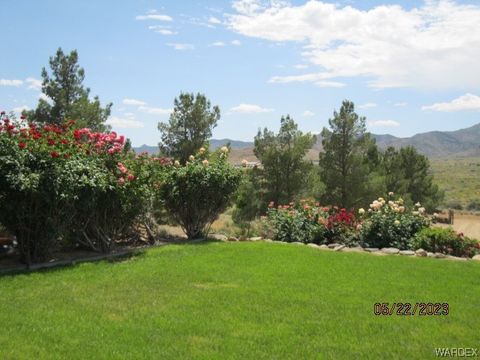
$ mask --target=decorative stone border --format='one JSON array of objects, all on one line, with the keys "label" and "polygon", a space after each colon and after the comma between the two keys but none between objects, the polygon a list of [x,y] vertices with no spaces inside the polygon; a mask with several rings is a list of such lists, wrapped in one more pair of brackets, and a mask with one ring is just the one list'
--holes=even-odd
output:
[{"label": "decorative stone border", "polygon": [[[243,241],[260,241],[284,244],[303,245],[322,250],[348,252],[363,252],[378,255],[396,255],[408,257],[425,257],[450,260],[459,261],[467,261],[469,260],[480,261],[480,254],[470,258],[457,257],[437,252],[436,253],[428,252],[422,249],[419,249],[415,251],[409,250],[400,250],[396,248],[373,248],[351,247],[336,243],[325,245],[319,245],[311,243],[293,242],[288,242],[274,241],[270,239],[264,239],[260,237],[251,237],[244,240]],[[218,234],[211,234],[209,238],[222,241],[242,241],[236,238]]]}]

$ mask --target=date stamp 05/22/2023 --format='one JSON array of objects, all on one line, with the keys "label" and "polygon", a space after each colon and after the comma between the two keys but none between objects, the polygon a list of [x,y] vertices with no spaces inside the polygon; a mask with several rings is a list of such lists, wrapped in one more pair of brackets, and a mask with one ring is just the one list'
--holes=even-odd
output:
[{"label": "date stamp 05/22/2023", "polygon": [[373,311],[374,315],[379,316],[445,316],[449,315],[450,311],[450,307],[448,303],[441,303],[423,302],[419,303],[399,302],[390,303],[384,302],[386,303],[375,303],[373,307]]}]

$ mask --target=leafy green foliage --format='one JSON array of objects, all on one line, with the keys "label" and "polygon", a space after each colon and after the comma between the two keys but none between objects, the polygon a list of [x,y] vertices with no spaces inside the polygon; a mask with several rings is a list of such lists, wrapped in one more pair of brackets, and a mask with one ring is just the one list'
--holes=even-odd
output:
[{"label": "leafy green foliage", "polygon": [[96,131],[104,131],[110,129],[105,123],[111,112],[111,103],[102,108],[99,98],[89,99],[90,89],[83,86],[83,81],[85,77],[84,69],[78,65],[78,55],[75,49],[67,56],[60,47],[53,58],[52,56],[49,60],[51,75],[44,67],[42,71],[42,93],[47,96],[50,101],[44,99],[40,99],[36,110],[25,111],[24,115],[28,117],[29,121],[52,124],[61,124],[66,120],[74,119],[79,128],[86,127]]},{"label": "leafy green foliage", "polygon": [[191,154],[190,159],[184,167],[177,161],[176,166],[170,169],[161,187],[161,195],[166,208],[174,219],[182,228],[190,239],[200,238],[207,235],[210,226],[226,208],[240,183],[241,177],[240,171],[232,167],[227,161],[227,154],[228,150],[225,146],[212,156],[211,161],[207,159],[207,155],[200,153],[195,157]]},{"label": "leafy green foliage", "polygon": [[365,216],[360,233],[363,244],[367,247],[374,247],[378,248],[393,247],[401,249],[409,249],[409,242],[418,232],[430,225],[430,221],[425,215],[425,209],[420,204],[416,204],[414,210],[408,210],[405,205],[403,199],[393,200],[393,193],[390,201],[380,198],[372,203],[368,212],[365,213],[363,209],[359,209],[359,213]]},{"label": "leafy green foliage", "polygon": [[46,260],[61,242],[81,243],[97,251],[109,251],[116,240],[122,237],[141,216],[150,210],[156,187],[163,171],[164,160],[145,157],[136,158],[134,154],[123,152],[124,137],[111,133],[97,133],[85,128],[80,130],[73,127],[73,122],[65,123],[60,126],[44,124],[43,128],[31,123],[25,128],[21,122],[13,122],[2,114],[0,120],[0,221],[17,239],[23,260],[28,263]]},{"label": "leafy green foliage", "polygon": [[270,228],[269,236],[276,240],[288,242],[323,243],[339,243],[347,245],[354,245],[358,244],[358,238],[356,230],[356,220],[354,215],[343,208],[333,207],[323,207],[318,203],[310,199],[302,199],[298,203],[292,202],[287,205],[278,205],[276,208],[272,202],[269,206],[266,218],[267,229]]},{"label": "leafy green foliage", "polygon": [[210,101],[202,94],[198,93],[197,95],[186,93],[181,93],[174,101],[174,109],[171,115],[168,123],[159,123],[158,128],[161,133],[161,142],[159,145],[162,152],[166,155],[180,161],[181,164],[185,164],[191,154],[195,154],[202,146],[205,147],[210,137],[220,118],[220,110],[218,106],[211,107]]},{"label": "leafy green foliage", "polygon": [[423,249],[432,252],[439,252],[456,256],[460,256],[471,257],[477,253],[480,253],[480,243],[476,240],[466,237],[462,234],[458,234],[451,228],[435,228],[426,228],[422,230],[411,240],[410,245],[411,249]]},{"label": "leafy green foliage", "polygon": [[265,199],[263,182],[264,180],[260,169],[256,168],[252,169],[245,169],[243,173],[242,180],[235,196],[235,207],[232,213],[232,218],[235,224],[239,225],[247,237],[250,235],[251,222],[264,213],[266,206],[264,199]]},{"label": "leafy green foliage", "polygon": [[254,152],[256,156],[261,162],[263,166],[263,175],[265,180],[266,194],[266,200],[278,203],[287,203],[295,199],[306,186],[305,175],[312,167],[311,163],[304,159],[305,155],[315,142],[315,137],[309,133],[305,134],[298,130],[298,126],[290,116],[281,117],[281,123],[279,133],[275,134],[271,131],[265,128],[262,134],[260,130],[255,138],[255,145]]}]

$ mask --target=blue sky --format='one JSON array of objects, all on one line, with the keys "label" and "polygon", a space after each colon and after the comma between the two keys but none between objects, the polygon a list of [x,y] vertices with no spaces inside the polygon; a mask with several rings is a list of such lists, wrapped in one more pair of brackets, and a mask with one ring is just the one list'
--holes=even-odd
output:
[{"label": "blue sky", "polygon": [[3,51],[0,60],[0,108],[7,110],[35,107],[40,94],[38,87],[41,69],[60,46],[66,51],[78,49],[80,65],[86,70],[86,84],[103,103],[114,102],[111,121],[115,130],[131,138],[134,145],[157,144],[160,137],[157,127],[158,121],[167,121],[174,97],[182,91],[205,93],[212,103],[221,107],[222,118],[213,137],[251,141],[260,126],[278,130],[280,116],[290,114],[304,131],[318,132],[326,125],[334,109],[338,109],[343,99],[354,100],[359,114],[367,117],[368,127],[372,132],[406,136],[432,130],[454,130],[480,123],[480,26],[480,4],[476,1],[407,1],[353,0],[333,2],[323,1],[265,1],[249,0],[227,1],[143,1],[0,0],[0,13],[4,14],[0,36]]}]

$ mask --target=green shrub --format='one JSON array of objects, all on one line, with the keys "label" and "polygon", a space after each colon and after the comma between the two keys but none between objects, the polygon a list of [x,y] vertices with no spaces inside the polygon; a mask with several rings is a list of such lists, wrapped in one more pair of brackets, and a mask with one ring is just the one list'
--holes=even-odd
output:
[{"label": "green shrub", "polygon": [[381,248],[386,247],[395,247],[401,249],[408,249],[410,240],[420,231],[424,228],[430,226],[430,221],[425,215],[425,210],[421,205],[417,203],[414,210],[410,211],[405,207],[402,199],[395,201],[391,200],[387,201],[382,197],[372,203],[368,212],[364,212],[361,208],[359,213],[364,213],[364,219],[362,226],[360,235],[364,246]]},{"label": "green shrub", "polygon": [[480,209],[480,201],[479,199],[475,199],[468,203],[468,205],[466,207],[467,210],[472,211],[479,211]]},{"label": "green shrub", "polygon": [[267,220],[268,224],[271,229],[271,235],[274,240],[288,242],[320,243],[325,241],[327,229],[325,225],[326,223],[327,213],[318,208],[313,209],[309,204],[301,206],[292,202],[288,205],[279,205],[276,209],[271,202],[267,214]]},{"label": "green shrub", "polygon": [[269,234],[274,240],[289,242],[319,243],[339,243],[347,245],[353,245],[357,243],[358,239],[356,231],[356,221],[354,215],[345,209],[322,207],[317,203],[312,200],[307,199],[303,199],[296,203],[292,202],[288,205],[280,205],[276,207],[271,203],[267,212],[266,223],[270,229]]},{"label": "green shrub", "polygon": [[134,156],[123,151],[124,137],[113,133],[98,133],[85,129],[74,129],[74,121],[59,125],[45,125],[41,127],[34,124],[25,125],[24,121],[12,121],[4,113],[0,117],[0,221],[17,239],[22,260],[28,263],[47,260],[53,251],[66,242],[84,244],[97,251],[109,251],[116,240],[124,235],[134,222],[148,211],[155,191],[155,181],[160,181],[161,161]]},{"label": "green shrub", "polygon": [[410,247],[415,250],[420,248],[430,252],[439,252],[461,257],[471,257],[479,252],[480,246],[479,241],[463,236],[463,234],[458,234],[451,228],[435,228],[426,228],[419,232],[410,242]]},{"label": "green shrub", "polygon": [[132,153],[125,153],[115,157],[105,157],[101,159],[101,166],[96,171],[94,176],[95,181],[84,185],[76,198],[74,203],[76,216],[74,223],[71,227],[70,236],[74,241],[96,251],[109,252],[115,242],[133,236],[135,231],[134,226],[140,222],[152,211],[154,206],[159,206],[155,202],[157,190],[160,186],[164,172],[163,169],[170,164],[169,160],[150,157],[146,155],[137,156]]},{"label": "green shrub", "polygon": [[240,170],[233,168],[227,161],[228,148],[223,147],[208,160],[206,154],[199,153],[196,158],[192,156],[185,166],[181,166],[177,161],[175,166],[170,168],[161,187],[161,196],[168,211],[185,232],[189,239],[193,239],[206,236],[211,225],[227,207],[233,194],[238,188],[241,177]]}]

